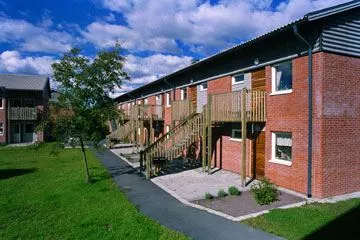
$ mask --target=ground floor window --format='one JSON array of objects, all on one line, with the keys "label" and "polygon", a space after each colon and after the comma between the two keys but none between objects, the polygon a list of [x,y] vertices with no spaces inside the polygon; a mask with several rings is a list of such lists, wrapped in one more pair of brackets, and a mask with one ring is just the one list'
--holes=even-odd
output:
[{"label": "ground floor window", "polygon": [[230,140],[237,141],[241,141],[242,139],[242,133],[240,129],[232,129],[231,136]]},{"label": "ground floor window", "polygon": [[0,135],[3,135],[4,133],[4,123],[0,123]]},{"label": "ground floor window", "polygon": [[278,160],[291,162],[292,160],[292,134],[288,132],[273,132],[272,135],[272,156],[273,160]]},{"label": "ground floor window", "polygon": [[34,124],[25,124],[25,131],[23,132],[28,133],[34,133]]}]

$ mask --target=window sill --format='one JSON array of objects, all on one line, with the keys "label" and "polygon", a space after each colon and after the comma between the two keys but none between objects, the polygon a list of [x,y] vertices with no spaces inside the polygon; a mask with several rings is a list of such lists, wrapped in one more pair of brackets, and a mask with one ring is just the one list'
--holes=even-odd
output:
[{"label": "window sill", "polygon": [[281,164],[281,165],[290,166],[293,164],[291,163],[293,162],[284,160],[278,159],[272,159],[268,162],[272,163]]},{"label": "window sill", "polygon": [[242,139],[234,138],[230,138],[229,140],[231,141],[238,142],[242,142]]},{"label": "window sill", "polygon": [[245,81],[240,81],[242,82],[232,82],[232,85],[244,84]]},{"label": "window sill", "polygon": [[272,96],[279,95],[288,94],[292,93],[293,90],[291,89],[289,90],[285,90],[273,92],[269,95]]}]

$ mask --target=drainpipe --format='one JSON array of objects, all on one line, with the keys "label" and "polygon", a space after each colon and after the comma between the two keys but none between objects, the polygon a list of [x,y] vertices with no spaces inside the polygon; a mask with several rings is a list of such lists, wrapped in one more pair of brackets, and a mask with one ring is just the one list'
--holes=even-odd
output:
[{"label": "drainpipe", "polygon": [[312,83],[312,45],[303,37],[299,34],[298,30],[297,25],[294,25],[293,28],[294,33],[298,39],[304,43],[308,46],[308,169],[307,190],[307,197],[310,198],[312,197],[312,131],[313,133],[312,118],[313,107],[312,102],[313,98],[312,89],[313,88]]}]

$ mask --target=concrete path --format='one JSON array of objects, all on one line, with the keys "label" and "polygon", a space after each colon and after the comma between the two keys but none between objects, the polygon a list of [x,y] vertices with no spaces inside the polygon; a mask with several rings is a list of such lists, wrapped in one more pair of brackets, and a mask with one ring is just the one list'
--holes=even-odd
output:
[{"label": "concrete path", "polygon": [[229,239],[255,239],[259,240],[264,239],[280,239],[269,234],[249,227],[243,224],[231,221],[204,211],[187,206],[181,203],[150,181],[146,180],[137,174],[139,173],[109,150],[104,152],[97,152],[96,155],[102,162],[112,175],[115,181],[133,204],[136,205],[141,212],[165,226],[176,230],[194,239],[220,239],[224,240]]}]

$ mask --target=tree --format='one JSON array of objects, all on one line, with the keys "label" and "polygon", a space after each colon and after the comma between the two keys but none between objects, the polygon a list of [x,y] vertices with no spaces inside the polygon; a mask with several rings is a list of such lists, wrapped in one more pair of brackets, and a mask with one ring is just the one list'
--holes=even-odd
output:
[{"label": "tree", "polygon": [[58,140],[65,142],[74,139],[78,140],[81,149],[85,167],[86,179],[86,183],[90,182],[90,177],[87,159],[85,149],[85,142],[92,142],[94,146],[98,146],[98,143],[104,138],[106,126],[106,122],[110,119],[116,119],[119,113],[115,109],[113,100],[108,95],[113,92],[129,79],[127,73],[123,70],[125,59],[120,53],[120,48],[117,44],[113,50],[99,52],[95,58],[91,59],[82,55],[80,49],[73,49],[62,57],[60,61],[52,65],[54,80],[58,87],[59,96],[56,102],[50,104],[50,106],[56,114],[52,119],[52,134]]}]

